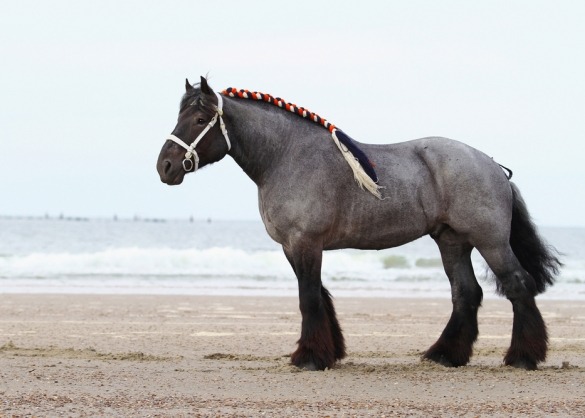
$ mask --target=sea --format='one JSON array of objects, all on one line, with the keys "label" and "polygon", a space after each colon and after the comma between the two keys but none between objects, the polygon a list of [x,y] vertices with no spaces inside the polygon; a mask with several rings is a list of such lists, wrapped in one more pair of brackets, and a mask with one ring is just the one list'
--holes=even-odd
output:
[{"label": "sea", "polygon": [[[153,219],[91,219],[46,216],[39,218],[0,217],[0,293],[132,294],[187,295],[297,296],[297,281],[279,245],[270,239],[260,221],[179,220]],[[430,237],[424,237],[407,245],[382,251],[340,250],[324,252],[322,281],[335,297],[365,297],[450,298],[449,282],[443,270],[438,249]],[[564,265],[555,284],[538,299],[585,300],[585,228],[564,228],[542,227],[540,231],[547,241],[559,251]],[[484,291],[484,298],[496,298],[495,287],[485,263],[478,252],[474,250],[472,257],[475,272]]]}]

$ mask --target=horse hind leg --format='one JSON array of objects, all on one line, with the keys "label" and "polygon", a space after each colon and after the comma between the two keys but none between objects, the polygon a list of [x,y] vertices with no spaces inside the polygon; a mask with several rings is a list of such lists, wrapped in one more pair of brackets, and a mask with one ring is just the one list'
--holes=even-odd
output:
[{"label": "horse hind leg", "polygon": [[511,343],[504,359],[506,365],[529,370],[537,370],[537,364],[546,359],[548,340],[546,325],[536,304],[534,297],[538,292],[538,288],[534,279],[527,271],[523,269],[508,243],[498,248],[485,250],[478,249],[495,275],[498,291],[511,301],[513,309],[513,323]]},{"label": "horse hind leg", "polygon": [[483,292],[476,279],[473,269],[470,256],[473,247],[462,239],[452,230],[446,230],[440,236],[435,238],[440,250],[445,271],[451,284],[453,310],[450,319],[438,340],[424,353],[423,358],[436,362],[449,367],[455,367],[462,366],[468,363],[473,351],[473,345],[478,335],[478,328],[477,315],[483,296]]}]

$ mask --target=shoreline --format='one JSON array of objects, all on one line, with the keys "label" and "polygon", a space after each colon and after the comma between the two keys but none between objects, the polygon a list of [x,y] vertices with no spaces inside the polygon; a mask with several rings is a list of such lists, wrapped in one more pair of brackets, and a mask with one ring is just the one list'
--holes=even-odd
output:
[{"label": "shoreline", "polygon": [[550,349],[547,361],[534,373],[502,366],[502,358],[510,340],[512,310],[508,300],[485,299],[479,314],[480,335],[470,365],[454,369],[420,361],[420,354],[437,339],[452,312],[449,298],[336,298],[335,303],[349,355],[332,369],[321,372],[301,372],[289,364],[288,356],[295,348],[301,327],[297,297],[31,294],[0,294],[0,416],[22,415],[115,416],[173,416],[182,415],[223,416],[369,416],[511,416],[585,416],[585,301],[536,300],[549,329]]},{"label": "shoreline", "polygon": [[[104,276],[103,278],[61,279],[8,279],[0,280],[0,295],[50,295],[89,296],[93,295],[118,296],[231,297],[295,298],[299,294],[296,279],[267,281],[251,279],[238,280],[234,279],[210,278],[199,280],[193,280],[182,278],[174,280],[133,279],[123,279]],[[367,283],[339,283],[334,280],[324,280],[324,284],[335,299],[349,299],[353,298],[368,299],[440,299],[451,300],[451,290],[446,276],[442,281],[407,282]],[[537,295],[536,301],[585,302],[585,287],[580,283],[556,283],[541,294]],[[484,279],[479,281],[483,289],[483,300],[507,301],[495,291],[495,285],[488,280]]]},{"label": "shoreline", "polygon": [[[132,285],[115,287],[100,285],[71,286],[64,289],[64,285],[56,283],[52,286],[38,286],[34,284],[27,286],[6,286],[0,290],[0,297],[13,295],[44,296],[92,296],[165,297],[188,297],[267,298],[296,298],[298,291],[296,283],[291,280],[291,287],[269,288],[237,288],[203,288],[197,287],[187,288],[181,288],[177,286],[147,286],[139,287]],[[325,283],[335,299],[368,299],[427,300],[434,299],[451,301],[451,290],[447,288],[441,288],[445,283],[440,284],[436,289],[415,290],[406,288],[378,289],[337,289],[329,283]],[[585,291],[580,290],[583,286],[579,285],[579,291],[575,291],[569,295],[567,291],[561,292],[555,292],[554,286],[548,289],[544,293],[537,295],[536,302],[554,302],[581,303],[585,304]],[[492,289],[488,289],[484,287],[483,301],[501,301],[509,303],[506,298],[498,294]]]}]

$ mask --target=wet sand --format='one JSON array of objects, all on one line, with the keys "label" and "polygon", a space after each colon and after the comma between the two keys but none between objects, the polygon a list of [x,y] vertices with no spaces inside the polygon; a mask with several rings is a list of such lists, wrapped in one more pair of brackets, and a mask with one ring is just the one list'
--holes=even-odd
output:
[{"label": "wet sand", "polygon": [[529,372],[502,366],[502,357],[509,343],[512,320],[510,304],[504,300],[485,300],[480,313],[480,337],[469,366],[452,369],[420,361],[420,354],[437,339],[450,314],[450,300],[337,298],[336,305],[348,348],[348,357],[331,370],[304,373],[289,365],[288,355],[293,351],[301,327],[296,298],[172,296],[78,295],[0,295],[0,417],[21,416],[324,416],[502,416],[585,416],[585,302],[538,301],[549,328],[551,352],[539,371]]}]

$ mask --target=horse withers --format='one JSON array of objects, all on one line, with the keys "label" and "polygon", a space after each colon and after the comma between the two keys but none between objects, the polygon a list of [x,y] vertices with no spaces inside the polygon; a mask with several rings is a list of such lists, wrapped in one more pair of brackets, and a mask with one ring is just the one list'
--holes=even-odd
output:
[{"label": "horse withers", "polygon": [[[170,185],[180,184],[186,174],[218,161],[229,154],[258,187],[260,213],[268,234],[280,244],[298,280],[302,327],[297,349],[291,356],[293,365],[310,370],[322,370],[332,366],[346,355],[345,343],[330,294],[321,281],[322,251],[342,248],[381,249],[399,246],[429,234],[438,245],[445,271],[451,285],[453,311],[439,339],[424,353],[423,358],[448,366],[461,366],[468,363],[478,334],[477,315],[483,296],[472,266],[470,254],[476,247],[494,274],[498,292],[511,301],[514,315],[511,343],[503,361],[507,365],[532,370],[546,358],[548,340],[546,327],[534,298],[552,284],[561,264],[554,250],[540,238],[517,188],[506,176],[500,166],[482,152],[454,140],[433,137],[386,145],[363,144],[352,140],[319,116],[269,95],[243,90],[228,89],[220,94],[214,92],[202,76],[199,86],[188,83],[181,101],[177,125],[161,149],[157,164],[160,180]],[[361,188],[368,178],[375,182],[371,193]]]}]

